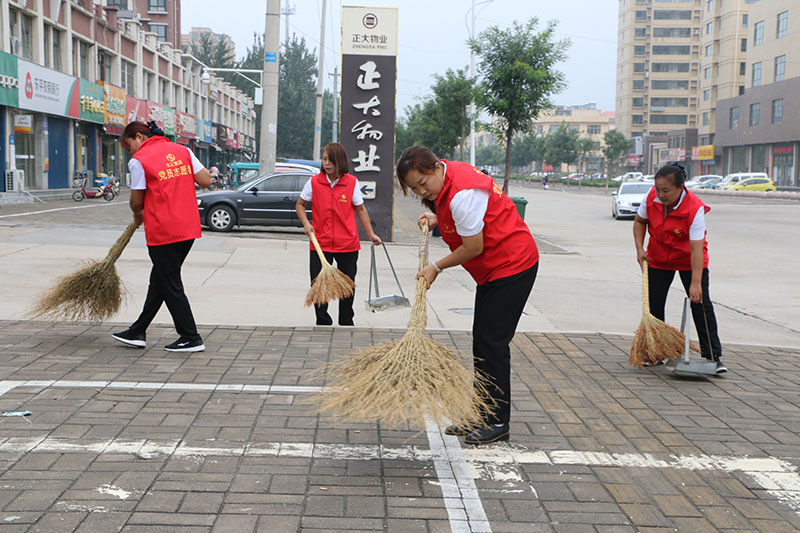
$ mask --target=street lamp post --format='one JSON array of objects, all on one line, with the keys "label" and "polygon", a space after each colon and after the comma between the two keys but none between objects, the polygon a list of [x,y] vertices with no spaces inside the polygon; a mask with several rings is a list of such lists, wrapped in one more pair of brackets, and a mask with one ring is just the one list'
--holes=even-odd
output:
[{"label": "street lamp post", "polygon": [[261,133],[259,155],[259,174],[274,172],[276,159],[277,131],[278,97],[279,71],[280,23],[281,4],[280,0],[267,0],[264,42],[264,55],[262,84],[264,90],[261,121]]},{"label": "street lamp post", "polygon": [[[473,101],[470,105],[470,112],[469,116],[470,122],[470,164],[474,167],[476,162],[475,157],[475,123],[476,107]],[[475,27],[475,19],[477,15],[475,8],[483,5],[484,7],[494,0],[483,0],[477,3],[472,0],[472,5],[467,14],[471,14],[471,27],[468,26],[470,40],[474,39]],[[470,78],[474,79],[475,75],[475,54],[472,49],[470,52]]]}]

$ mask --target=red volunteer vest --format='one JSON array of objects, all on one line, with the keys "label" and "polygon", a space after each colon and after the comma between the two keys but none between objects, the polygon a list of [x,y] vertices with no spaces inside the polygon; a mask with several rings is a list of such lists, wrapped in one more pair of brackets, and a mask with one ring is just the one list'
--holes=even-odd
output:
[{"label": "red volunteer vest", "polygon": [[312,222],[318,242],[323,251],[339,253],[351,252],[360,250],[360,245],[352,201],[356,178],[350,174],[343,175],[332,187],[325,173],[322,172],[311,178],[312,192]]},{"label": "red volunteer vest", "polygon": [[470,273],[478,285],[517,274],[530,268],[538,262],[539,258],[538,248],[528,227],[519,215],[514,203],[497,185],[493,179],[466,163],[442,160],[446,165],[443,188],[436,200],[437,219],[443,239],[452,252],[462,244],[449,208],[452,198],[461,190],[477,188],[491,192],[484,220],[483,237],[484,244],[483,253],[461,265]]},{"label": "red volunteer vest", "polygon": [[[655,201],[657,195],[653,186],[646,198],[646,205],[648,220],[648,231],[650,236],[647,248],[650,266],[660,269],[671,270],[691,270],[691,252],[689,236],[690,227],[699,210],[702,206],[706,214],[710,209],[694,194],[687,190],[684,198],[679,207],[664,218],[664,204]],[[706,242],[704,236],[704,254],[703,267],[707,268],[709,261]]]},{"label": "red volunteer vest", "polygon": [[161,136],[153,136],[144,141],[133,157],[141,162],[146,178],[146,188],[143,214],[147,246],[159,246],[201,237],[200,217],[197,205],[191,156],[187,148],[174,143]]}]

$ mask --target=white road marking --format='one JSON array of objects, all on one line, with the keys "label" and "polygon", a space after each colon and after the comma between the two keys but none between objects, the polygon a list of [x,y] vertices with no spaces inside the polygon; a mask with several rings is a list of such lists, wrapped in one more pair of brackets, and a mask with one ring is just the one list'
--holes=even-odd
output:
[{"label": "white road marking", "polygon": [[98,207],[105,207],[117,205],[128,205],[119,203],[115,204],[110,202],[106,202],[101,204],[86,205],[70,207],[66,207],[49,209],[44,210],[20,213],[4,215],[0,215],[0,219],[23,216],[33,215],[68,210],[80,209]]},{"label": "white road marking", "polygon": [[322,391],[322,387],[313,386],[261,385],[235,384],[203,384],[181,383],[134,382],[112,381],[81,381],[59,380],[31,380],[27,381],[0,381],[0,396],[12,389],[18,387],[46,388],[51,387],[80,388],[103,388],[154,390],[203,391],[251,392],[268,393],[283,393],[294,394],[318,392]]}]

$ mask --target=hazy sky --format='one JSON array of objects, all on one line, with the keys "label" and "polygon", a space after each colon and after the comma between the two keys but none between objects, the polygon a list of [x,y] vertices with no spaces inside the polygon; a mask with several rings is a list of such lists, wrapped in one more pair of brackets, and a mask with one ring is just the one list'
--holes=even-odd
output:
[{"label": "hazy sky", "polygon": [[[617,4],[615,0],[495,0],[476,9],[475,33],[491,26],[508,27],[516,20],[523,22],[536,15],[540,21],[559,20],[557,38],[570,38],[569,59],[560,66],[568,81],[568,88],[554,98],[556,104],[569,105],[593,102],[604,111],[614,110]],[[452,69],[468,67],[470,58],[465,41],[470,36],[465,21],[473,0],[328,0],[326,31],[325,70],[331,73],[340,56],[340,14],[342,5],[399,7],[398,93],[397,108],[402,110],[430,92],[433,74]],[[187,33],[192,26],[211,27],[215,32],[228,34],[235,41],[237,57],[241,57],[253,42],[253,32],[264,32],[266,0],[182,0],[182,32]],[[289,16],[289,32],[306,39],[309,50],[316,50],[319,44],[322,0],[281,0],[281,7],[293,6],[296,14]],[[285,35],[285,17],[281,17],[281,43]],[[332,77],[328,76],[325,82],[327,88],[332,87]]]}]

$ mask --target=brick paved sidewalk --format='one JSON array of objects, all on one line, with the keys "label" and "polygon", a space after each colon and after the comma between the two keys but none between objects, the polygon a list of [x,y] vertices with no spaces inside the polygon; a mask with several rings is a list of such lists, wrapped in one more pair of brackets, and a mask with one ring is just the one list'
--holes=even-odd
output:
[{"label": "brick paved sidewalk", "polygon": [[[800,529],[800,358],[800,350],[725,346],[730,373],[724,378],[679,379],[664,366],[640,371],[626,366],[629,336],[519,333],[514,341],[512,443],[472,449],[432,427],[423,432],[390,430],[371,424],[345,424],[313,415],[304,400],[315,385],[306,374],[324,361],[359,347],[401,336],[404,331],[330,328],[204,328],[206,353],[174,354],[160,348],[174,337],[170,327],[153,327],[148,333],[148,350],[134,350],[114,343],[108,335],[121,325],[57,325],[24,321],[0,323],[0,411],[32,411],[32,416],[0,418],[0,531],[166,531],[282,532],[286,531],[495,532],[568,531],[795,531]],[[472,346],[469,333],[433,331],[434,338],[466,351]]]}]

